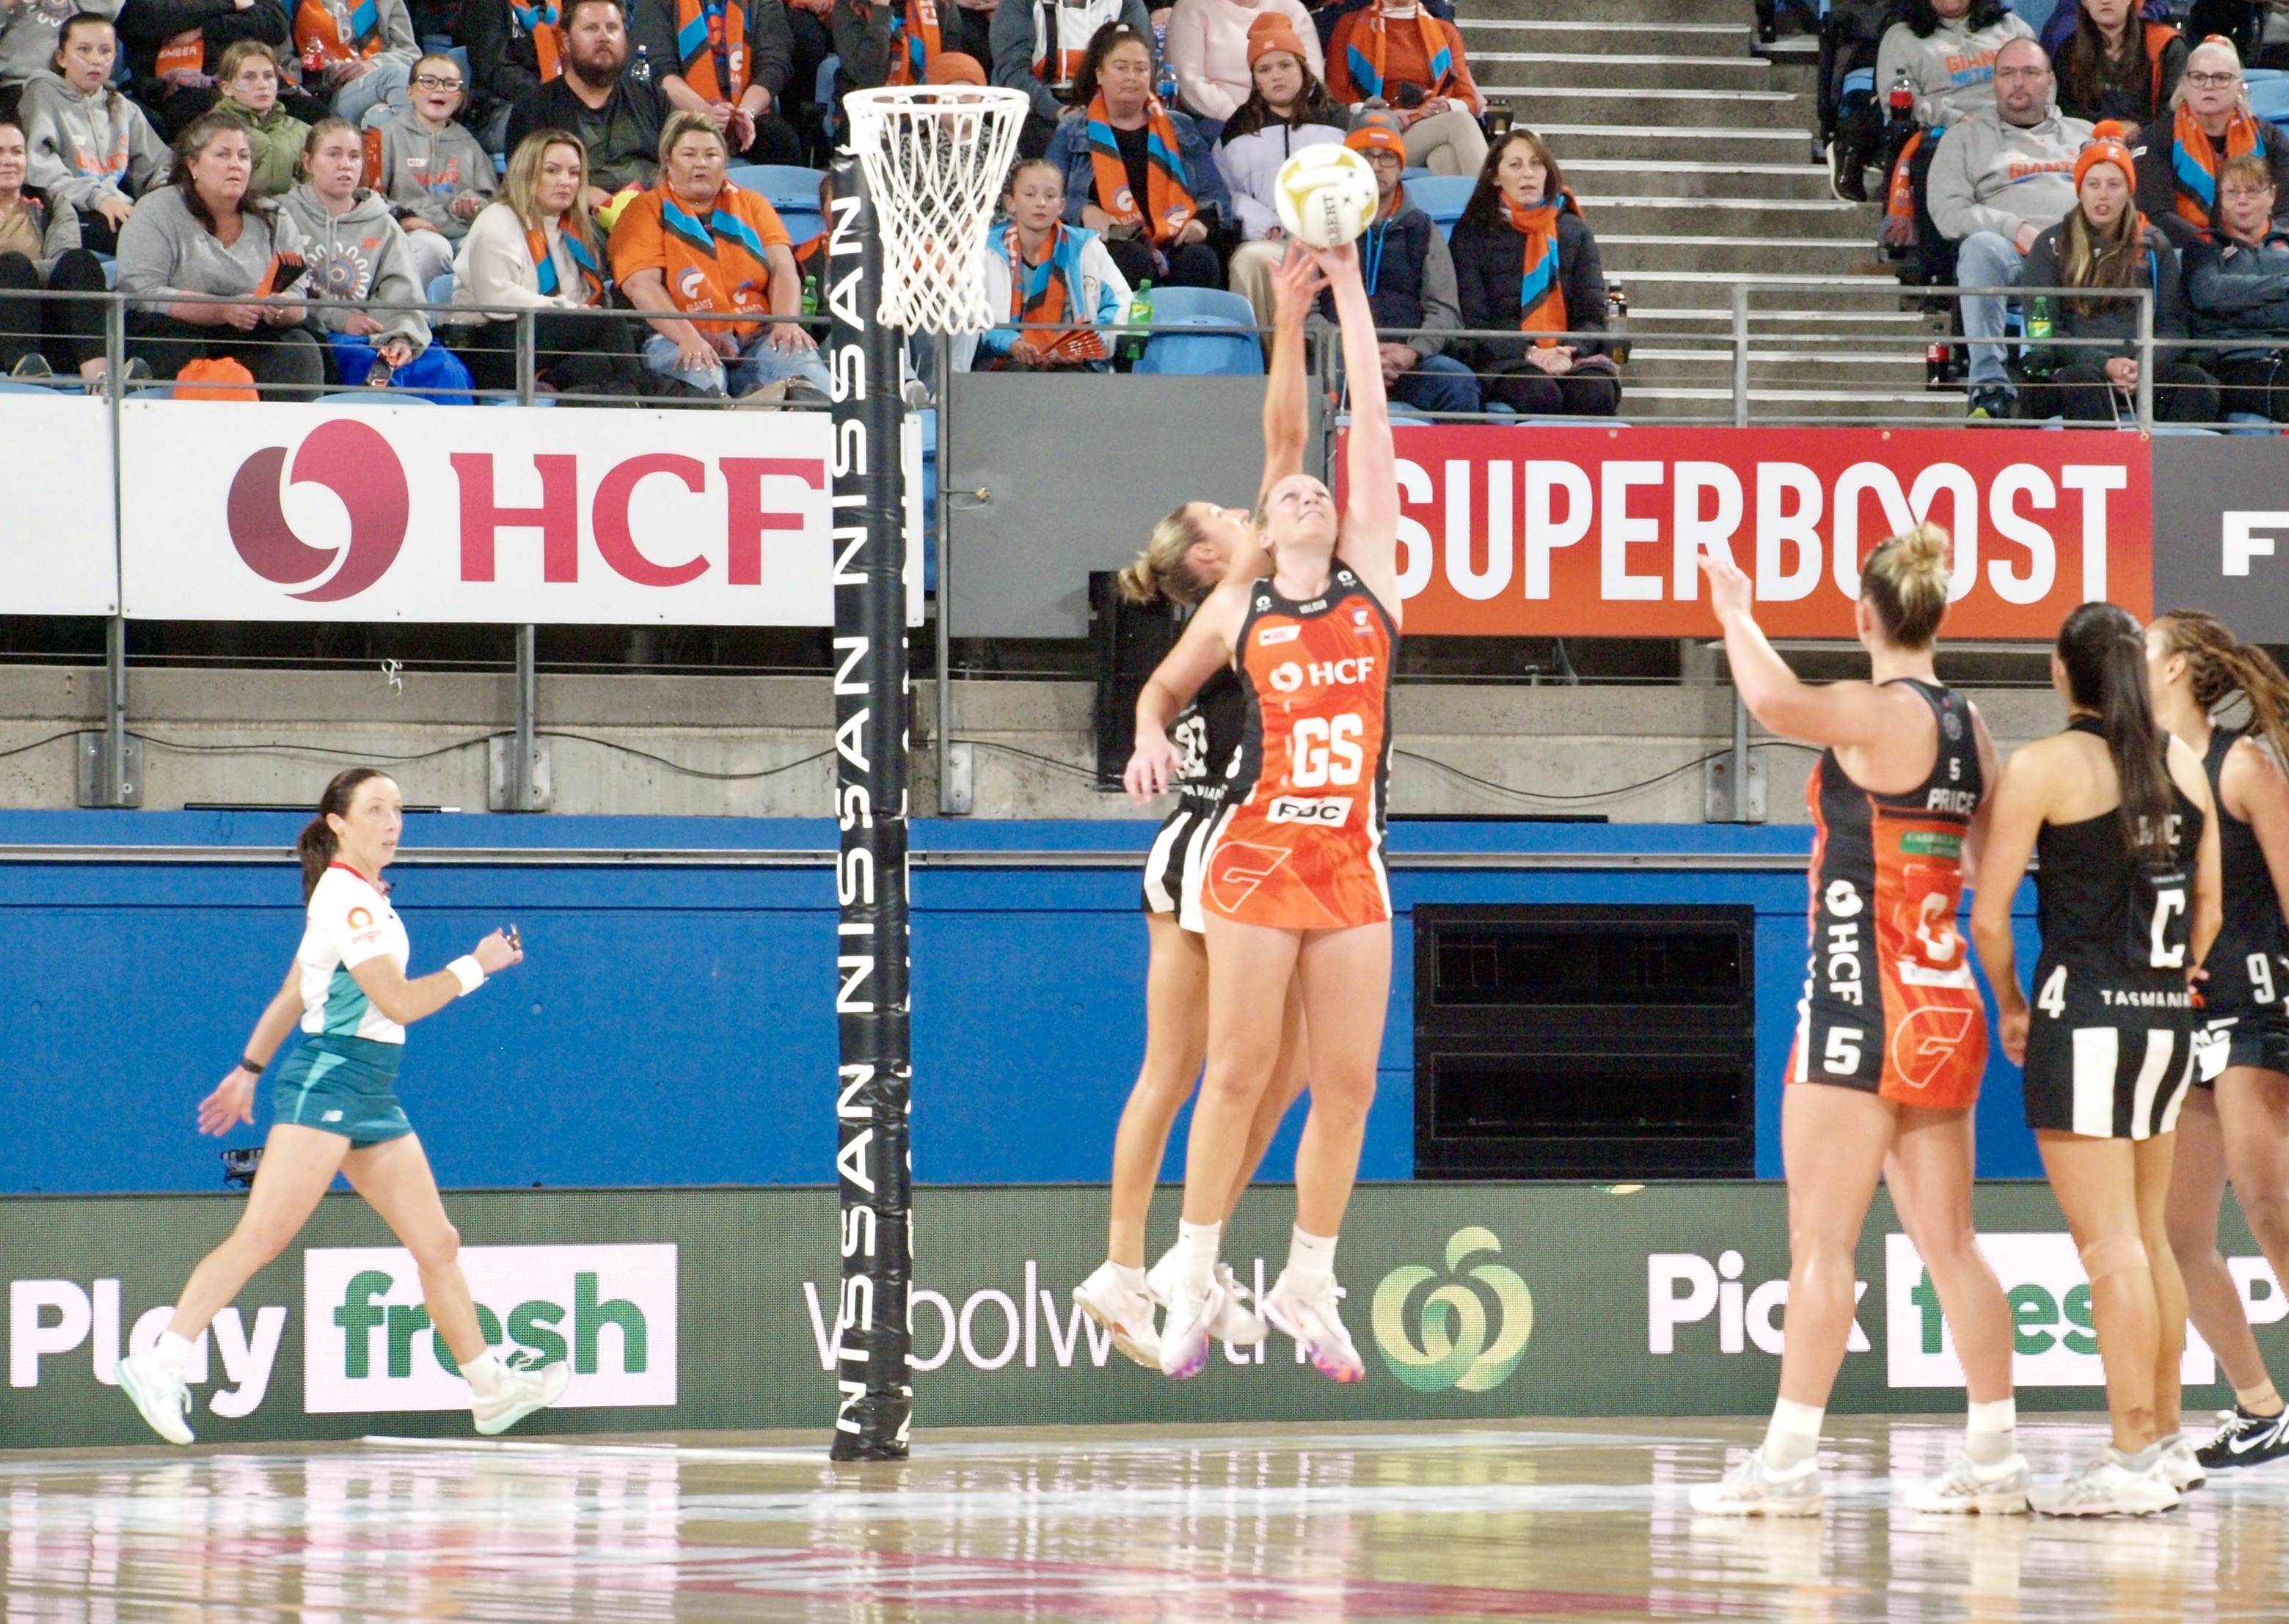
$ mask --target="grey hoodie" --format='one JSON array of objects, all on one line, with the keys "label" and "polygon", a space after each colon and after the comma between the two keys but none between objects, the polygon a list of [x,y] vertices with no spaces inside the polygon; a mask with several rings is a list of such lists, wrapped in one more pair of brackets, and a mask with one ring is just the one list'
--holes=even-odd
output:
[{"label": "grey hoodie", "polygon": [[469,222],[453,212],[454,199],[470,194],[490,201],[498,187],[493,161],[476,137],[459,123],[450,123],[444,131],[434,134],[423,128],[411,109],[400,109],[380,125],[380,190],[397,211],[417,215],[456,243],[467,233]]},{"label": "grey hoodie", "polygon": [[1934,221],[1947,238],[1958,242],[1979,231],[2014,238],[2023,223],[2043,231],[2059,223],[2078,203],[2073,171],[2076,157],[2093,137],[2091,123],[2061,115],[2054,107],[2039,124],[2025,128],[2003,123],[1991,109],[1980,116],[1950,125],[1932,162],[1927,180],[1928,208]]},{"label": "grey hoodie", "polygon": [[[347,320],[363,302],[418,303],[427,298],[414,270],[411,250],[387,202],[375,191],[360,188],[346,215],[332,216],[307,180],[282,199],[282,211],[300,230],[308,272],[305,286],[322,325],[330,332],[347,331]],[[417,355],[431,342],[425,315],[415,310],[376,310],[370,313],[384,330],[372,341],[403,338]]]},{"label": "grey hoodie", "polygon": [[57,75],[44,71],[24,86],[20,107],[29,151],[28,182],[85,213],[100,200],[117,194],[136,198],[167,179],[171,165],[169,151],[140,107],[108,86],[84,97]]},{"label": "grey hoodie", "polygon": [[2008,12],[1995,25],[1974,32],[1967,27],[1967,19],[1942,20],[1929,37],[1918,38],[1903,21],[1886,29],[1879,45],[1875,75],[1875,93],[1879,108],[1902,69],[1916,88],[1915,116],[1918,124],[1927,128],[1987,113],[1994,107],[1993,64],[1996,52],[2011,38],[2036,38],[2035,31],[2014,12]]},{"label": "grey hoodie", "polygon": [[62,23],[76,12],[92,12],[116,20],[124,0],[17,0],[12,10],[0,11],[0,86],[21,84],[52,69]]},{"label": "grey hoodie", "polygon": [[[244,213],[239,240],[227,246],[192,213],[179,188],[171,186],[155,191],[140,202],[118,235],[118,291],[137,297],[145,314],[165,314],[167,306],[189,294],[250,298],[262,282],[275,253],[301,253],[304,236],[292,217],[274,205],[267,221],[251,210]],[[299,285],[291,291],[307,293]]]}]

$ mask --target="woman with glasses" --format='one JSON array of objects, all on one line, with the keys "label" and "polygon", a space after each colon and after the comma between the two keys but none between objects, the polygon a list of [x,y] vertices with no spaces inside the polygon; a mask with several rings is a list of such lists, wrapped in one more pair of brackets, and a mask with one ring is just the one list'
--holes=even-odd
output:
[{"label": "woman with glasses", "polygon": [[[2289,199],[2289,135],[2269,122],[2253,117],[2248,107],[2239,57],[2228,41],[2214,36],[2201,42],[2189,54],[2166,127],[2159,120],[2147,133],[2135,160],[2137,208],[2181,249],[2222,228],[2218,181],[2227,160],[2243,154],[2262,154],[2271,171],[2278,196]],[[2277,217],[2276,224],[2289,227],[2289,220]]]}]

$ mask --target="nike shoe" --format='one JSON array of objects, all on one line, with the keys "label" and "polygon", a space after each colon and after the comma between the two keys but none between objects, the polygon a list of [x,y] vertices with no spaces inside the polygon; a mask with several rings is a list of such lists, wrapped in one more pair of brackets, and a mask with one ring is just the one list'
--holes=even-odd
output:
[{"label": "nike shoe", "polygon": [[[1215,1269],[1216,1277],[1225,1291],[1225,1306],[1210,1333],[1217,1340],[1237,1346],[1251,1346],[1263,1341],[1269,1333],[1265,1323],[1248,1307],[1248,1292],[1240,1286],[1228,1263],[1219,1261]],[[1146,1296],[1162,1308],[1168,1306],[1173,1292],[1176,1269],[1175,1247],[1171,1248],[1146,1271]]]},{"label": "nike shoe", "polygon": [[1271,1326],[1298,1341],[1313,1366],[1329,1380],[1346,1384],[1363,1381],[1367,1371],[1340,1318],[1338,1302],[1345,1293],[1331,1280],[1309,1298],[1290,1288],[1285,1270],[1257,1306]]},{"label": "nike shoe", "polygon": [[1111,1333],[1114,1347],[1135,1363],[1155,1371],[1160,1369],[1160,1340],[1154,1322],[1154,1302],[1150,1294],[1130,1291],[1121,1282],[1115,1265],[1108,1260],[1073,1290],[1073,1299],[1085,1315]]},{"label": "nike shoe", "polygon": [[2053,1517],[2147,1516],[2176,1509],[2182,1503],[2179,1492],[2172,1484],[2159,1460],[2142,1472],[2131,1469],[2118,1451],[2110,1445],[2102,1451],[2100,1460],[2077,1477],[2032,1489],[2029,1496],[2036,1512]]},{"label": "nike shoe", "polygon": [[1204,1287],[1197,1293],[1179,1284],[1172,1294],[1160,1339],[1160,1369],[1170,1378],[1184,1380],[1197,1376],[1208,1363],[1214,1325],[1224,1310],[1224,1286],[1213,1274]]},{"label": "nike shoe", "polygon": [[517,1366],[506,1369],[500,1383],[490,1397],[474,1397],[471,1407],[477,1433],[489,1437],[502,1434],[532,1413],[554,1405],[566,1390],[571,1372],[569,1365],[561,1360],[538,1368]]},{"label": "nike shoe", "polygon": [[2219,1413],[2219,1429],[2210,1443],[2196,1451],[2197,1461],[2209,1471],[2261,1465],[2289,1457],[2289,1408],[2271,1417],[2258,1417],[2237,1405],[2233,1410]]},{"label": "nike shoe", "polygon": [[2163,1450],[2159,1462],[2165,1475],[2178,1492],[2183,1493],[2202,1485],[2205,1481],[2206,1474],[2193,1443],[2181,1432],[2173,1436]]},{"label": "nike shoe", "polygon": [[120,1358],[116,1366],[117,1383],[135,1405],[145,1421],[164,1440],[179,1445],[191,1445],[195,1438],[187,1421],[192,1401],[182,1373],[164,1371],[149,1353]]},{"label": "nike shoe", "polygon": [[1767,1469],[1760,1448],[1751,1451],[1717,1483],[1695,1485],[1687,1496],[1692,1511],[1703,1516],[1802,1517],[1818,1516],[1824,1510],[1824,1486],[1815,1457],[1783,1473]]},{"label": "nike shoe", "polygon": [[1941,1514],[2024,1515],[2029,1511],[2030,1471],[2024,1457],[2015,1453],[2001,1463],[1988,1468],[1975,1464],[1966,1453],[1958,1453],[1946,1471],[1938,1477],[1909,1491],[1902,1500],[1908,1509],[1922,1513]]}]

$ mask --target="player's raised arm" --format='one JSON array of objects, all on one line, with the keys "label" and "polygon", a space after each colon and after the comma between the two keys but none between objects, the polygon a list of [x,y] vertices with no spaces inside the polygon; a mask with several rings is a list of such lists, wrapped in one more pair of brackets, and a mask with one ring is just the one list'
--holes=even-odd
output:
[{"label": "player's raised arm", "polygon": [[1356,571],[1397,622],[1402,615],[1396,569],[1397,498],[1394,449],[1376,330],[1353,244],[1333,250],[1312,250],[1332,291],[1341,331],[1351,409],[1347,447],[1345,508],[1336,556]]},{"label": "player's raised arm", "polygon": [[1292,245],[1273,278],[1275,302],[1272,342],[1263,417],[1265,458],[1257,506],[1281,478],[1301,472],[1310,429],[1310,384],[1305,365],[1305,323],[1311,310],[1328,281],[1320,267],[1301,245]]}]

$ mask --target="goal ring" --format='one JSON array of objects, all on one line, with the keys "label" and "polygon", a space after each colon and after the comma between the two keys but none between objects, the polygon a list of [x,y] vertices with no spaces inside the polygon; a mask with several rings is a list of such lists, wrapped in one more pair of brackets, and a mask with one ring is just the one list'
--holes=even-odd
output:
[{"label": "goal ring", "polygon": [[1025,92],[1007,88],[960,84],[880,88],[854,92],[844,99],[850,147],[864,171],[881,241],[883,274],[876,318],[883,325],[939,335],[984,331],[1000,320],[986,300],[983,269],[993,217],[1030,104]]}]

